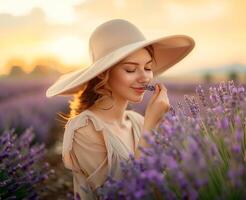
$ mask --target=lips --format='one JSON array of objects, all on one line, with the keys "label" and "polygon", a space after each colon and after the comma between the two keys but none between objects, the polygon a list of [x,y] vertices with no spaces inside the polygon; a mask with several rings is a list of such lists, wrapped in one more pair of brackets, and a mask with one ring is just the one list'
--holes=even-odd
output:
[{"label": "lips", "polygon": [[133,87],[133,89],[137,89],[144,90],[146,88],[142,87]]},{"label": "lips", "polygon": [[145,86],[143,85],[134,87],[131,88],[138,89],[145,89]]},{"label": "lips", "polygon": [[144,93],[145,91],[145,89],[143,88],[133,88],[135,92],[140,93]]}]

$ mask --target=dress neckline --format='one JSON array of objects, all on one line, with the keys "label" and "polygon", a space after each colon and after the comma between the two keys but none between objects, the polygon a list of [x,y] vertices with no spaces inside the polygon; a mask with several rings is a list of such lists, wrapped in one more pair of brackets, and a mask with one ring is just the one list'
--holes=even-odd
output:
[{"label": "dress neckline", "polygon": [[[110,134],[117,138],[128,150],[130,152],[134,155],[135,154],[136,146],[136,136],[137,138],[136,133],[134,128],[134,124],[130,116],[129,117],[129,113],[126,109],[125,113],[126,111],[126,115],[129,120],[130,120],[131,124],[131,131],[133,135],[134,141],[133,140],[134,145],[134,149],[133,149],[134,151],[132,152],[132,148],[131,148],[126,144],[124,143],[120,137],[115,134],[113,134],[110,130]],[[93,115],[93,116],[101,121],[104,125],[109,126],[108,123],[103,120],[93,112],[87,109],[86,111]]]}]

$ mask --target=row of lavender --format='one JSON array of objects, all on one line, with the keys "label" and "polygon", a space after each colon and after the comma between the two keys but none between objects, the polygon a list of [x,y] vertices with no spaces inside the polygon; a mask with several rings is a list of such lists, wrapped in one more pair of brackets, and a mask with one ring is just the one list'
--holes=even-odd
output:
[{"label": "row of lavender", "polygon": [[[64,98],[59,98],[47,99],[45,96],[45,90],[51,82],[48,80],[36,80],[11,79],[7,80],[1,80],[0,97],[0,131],[1,135],[0,140],[1,145],[0,152],[0,159],[1,163],[0,174],[0,198],[31,199],[35,199],[40,197],[45,191],[46,195],[49,187],[43,187],[45,181],[51,173],[52,174],[57,176],[54,170],[48,170],[50,165],[46,162],[41,162],[45,153],[48,153],[44,144],[54,144],[57,135],[60,130],[60,124],[56,122],[57,116],[57,112],[62,111],[62,112],[66,111],[66,104],[68,99]],[[145,109],[146,103],[143,102],[140,109],[135,107],[140,112]],[[145,98],[148,97],[148,93]]]},{"label": "row of lavender", "polygon": [[65,103],[64,99],[58,99],[52,100],[45,98],[43,94],[28,95],[23,97],[10,98],[12,99],[4,102],[0,104],[0,130],[2,131],[6,129],[15,128],[17,132],[23,132],[26,128],[33,127],[36,134],[36,139],[43,142],[48,143],[50,138],[54,133],[51,132],[60,126],[59,125],[56,120],[58,111],[64,111]]},{"label": "row of lavender", "polygon": [[[192,199],[216,199],[219,195],[223,199],[225,195],[230,195],[239,199],[245,195],[241,190],[242,183],[245,176],[245,169],[242,167],[243,162],[234,156],[236,149],[240,158],[245,155],[245,108],[245,93],[243,87],[235,87],[232,81],[229,85],[223,84],[216,88],[212,88],[208,91],[197,90],[201,101],[202,106],[199,107],[197,103],[198,99],[186,96],[183,104],[175,104],[182,99],[184,94],[180,91],[177,85],[166,84],[172,107],[172,112],[167,114],[159,130],[155,132],[155,140],[152,140],[152,149],[142,151],[146,154],[139,163],[135,161],[126,165],[124,169],[127,177],[129,176],[128,182],[119,182],[109,181],[109,185],[105,184],[104,194],[103,198],[107,199],[114,198],[125,198],[127,195],[129,199],[159,199],[164,196],[168,199],[184,199],[188,198]],[[23,95],[15,95],[13,94],[0,103],[0,125],[1,133],[5,130],[15,127],[16,132],[20,135],[29,127],[33,127],[37,141],[49,141],[52,134],[57,134],[54,128],[56,123],[56,113],[59,111],[64,111],[66,107],[67,99],[63,98],[59,98],[47,99],[44,94],[46,85],[41,90],[33,89],[33,92]],[[34,151],[29,144],[27,149],[23,150],[16,143],[11,141],[12,150],[10,151],[9,143],[2,142],[8,146],[1,145],[2,148],[0,152],[1,164],[1,177],[4,182],[1,182],[1,190],[5,188],[5,193],[1,193],[0,197],[8,194],[6,191],[14,191],[19,195],[18,184],[9,189],[11,181],[5,181],[9,179],[17,181],[18,177],[12,173],[18,169],[12,167],[18,165],[20,170],[25,171],[18,174],[27,177],[31,175],[25,174],[26,168],[20,166],[37,166],[38,159],[35,159],[30,156],[31,160],[20,159],[13,162],[9,162],[18,155],[18,151],[30,153]],[[233,134],[236,130],[235,119],[233,122],[234,110],[238,110],[237,121],[240,125],[240,117],[242,128],[240,133]],[[143,112],[150,94],[146,94],[145,100],[140,107],[133,105],[133,109]],[[195,86],[194,84],[187,87],[185,91],[191,93]],[[42,168],[36,168],[37,174],[41,175]],[[244,142],[241,149],[239,149],[239,143]],[[29,184],[27,191],[31,190],[36,188],[31,188]],[[238,189],[228,187],[231,185],[235,187],[235,183]],[[24,182],[18,181],[20,186]],[[237,109],[231,108],[236,105]],[[21,181],[24,177],[19,176]],[[3,133],[1,137],[6,138]],[[31,171],[35,172],[35,169],[26,171]],[[236,134],[238,139],[234,139]],[[131,185],[130,189],[126,185]],[[222,127],[226,130],[221,131]],[[33,196],[37,195],[34,191]],[[27,87],[31,87],[27,83]],[[223,138],[227,138],[224,142]],[[9,172],[5,170],[9,168]]]},{"label": "row of lavender", "polygon": [[[54,135],[57,128],[58,130],[60,125],[57,118],[57,112],[67,112],[68,106],[68,98],[55,97],[51,99],[45,97],[45,92],[49,85],[52,80],[36,79],[26,79],[28,80],[20,79],[9,79],[5,80],[0,80],[1,87],[0,88],[0,131],[10,128],[15,127],[17,132],[23,132],[26,128],[33,127],[36,134],[36,139],[45,143],[52,142],[51,136],[55,136]],[[179,99],[182,98],[183,93],[179,92],[179,86],[171,83],[165,84],[169,91],[170,102],[173,104]],[[149,98],[151,93],[147,92],[142,103],[138,104],[131,105],[131,108],[142,114],[143,114]],[[191,91],[194,87],[194,83],[186,86],[186,91]]]},{"label": "row of lavender", "polygon": [[55,98],[51,100],[45,97],[45,91],[50,82],[49,80],[45,80],[37,79],[33,80],[29,79],[5,79],[0,81],[0,155],[0,199],[39,199],[52,192],[47,184],[51,177],[56,178],[57,174],[56,172],[45,159],[45,157],[52,152],[48,152],[47,145],[51,145],[55,143],[55,138],[57,138],[59,130],[59,125],[56,120],[56,113],[64,110],[66,100],[63,98]]},{"label": "row of lavender", "polygon": [[43,94],[45,91],[45,90],[53,80],[54,79],[48,78],[50,79],[38,78],[31,78],[31,76],[27,78],[10,78],[0,79],[0,102],[3,102],[12,98],[14,98],[18,96],[24,96],[28,94],[33,94],[42,92]]},{"label": "row of lavender", "polygon": [[[72,198],[71,195],[67,197],[65,194],[70,194],[67,188],[73,186],[64,183],[68,177],[64,175],[66,170],[62,169],[61,154],[56,152],[56,144],[62,134],[62,127],[58,118],[57,113],[66,111],[67,98],[56,98],[49,99],[45,97],[45,92],[50,82],[49,80],[33,79],[6,79],[0,81],[0,153],[0,199],[26,199],[55,198],[65,199]],[[62,196],[58,196],[62,193],[60,189],[65,190]],[[51,163],[52,170],[49,168],[49,160]],[[58,161],[55,165],[53,161]],[[50,177],[51,173],[54,176]]]},{"label": "row of lavender", "polygon": [[[221,199],[246,199],[246,192],[245,188],[246,182],[246,97],[245,88],[231,81],[226,84],[222,82],[218,87],[211,87],[206,91],[201,87],[196,88],[196,96],[185,95],[184,100],[163,117],[163,121],[157,129],[150,132],[152,136],[146,133],[144,135],[150,146],[149,148],[140,148],[143,154],[141,160],[135,160],[131,154],[130,162],[122,162],[123,177],[125,178],[121,180],[115,180],[109,176],[103,187],[98,188],[97,192],[101,199],[142,199],[155,200],[165,199],[169,200],[176,199],[189,199],[193,200],[202,199],[206,200]],[[210,95],[204,95],[206,92]]]},{"label": "row of lavender", "polygon": [[44,144],[32,144],[35,135],[33,131],[30,127],[29,129],[27,129],[18,137],[14,129],[7,130],[1,133],[0,138],[0,199],[39,199],[47,188],[45,185],[45,181],[52,175],[56,172],[52,169],[51,169],[48,162],[43,163],[42,160],[46,151]]},{"label": "row of lavender", "polygon": [[15,128],[17,134],[22,132],[29,127],[33,127],[34,131],[36,135],[35,140],[42,142],[48,143],[52,143],[51,136],[55,136],[55,130],[59,128],[59,124],[57,120],[57,112],[64,112],[66,108],[65,107],[66,101],[67,103],[67,98],[57,98],[49,99],[45,97],[45,91],[50,84],[51,80],[47,79],[42,79],[6,79],[0,80],[1,87],[0,88],[0,131],[2,132],[7,129]]}]

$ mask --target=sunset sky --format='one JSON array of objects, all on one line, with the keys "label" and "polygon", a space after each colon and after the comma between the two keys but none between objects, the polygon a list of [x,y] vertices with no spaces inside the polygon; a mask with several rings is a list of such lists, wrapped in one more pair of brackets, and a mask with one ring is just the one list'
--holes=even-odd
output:
[{"label": "sunset sky", "polygon": [[[7,74],[9,71],[9,66],[15,64],[21,65],[26,72],[30,72],[35,64],[39,60],[44,61],[49,59],[54,60],[69,67],[89,66],[90,62],[88,51],[88,40],[90,35],[97,26],[106,21],[115,18],[120,18],[128,20],[135,24],[144,33],[147,38],[180,34],[185,34],[194,38],[196,45],[192,52],[183,60],[165,73],[172,75],[181,74],[188,71],[208,67],[218,67],[229,64],[237,63],[246,64],[246,0],[65,0],[0,0],[0,74]],[[73,68],[63,68],[57,64],[57,70],[62,72]]]}]

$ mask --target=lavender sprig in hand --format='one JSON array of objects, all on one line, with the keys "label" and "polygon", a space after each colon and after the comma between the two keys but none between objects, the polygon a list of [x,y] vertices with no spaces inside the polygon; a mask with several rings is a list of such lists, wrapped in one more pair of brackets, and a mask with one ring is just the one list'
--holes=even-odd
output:
[{"label": "lavender sprig in hand", "polygon": [[151,85],[145,85],[144,88],[145,90],[154,91],[155,90],[155,86]]}]

